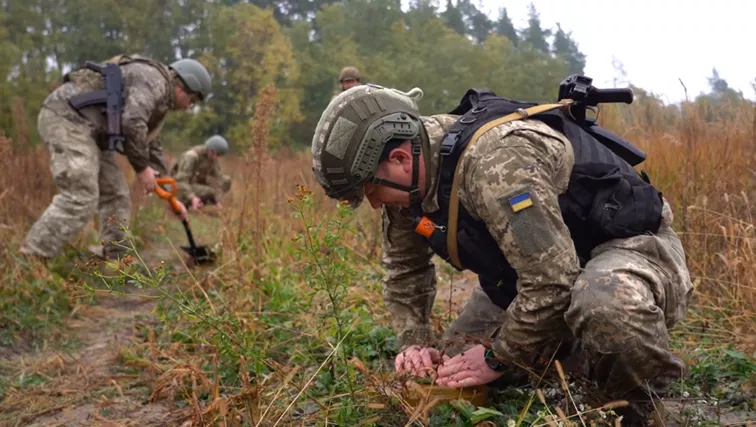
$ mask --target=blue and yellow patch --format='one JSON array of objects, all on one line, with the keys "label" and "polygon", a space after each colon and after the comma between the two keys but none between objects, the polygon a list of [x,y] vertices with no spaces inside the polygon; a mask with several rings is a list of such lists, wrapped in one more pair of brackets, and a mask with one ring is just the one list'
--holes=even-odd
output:
[{"label": "blue and yellow patch", "polygon": [[512,209],[515,213],[527,208],[533,205],[533,201],[532,200],[529,191],[524,193],[520,194],[509,199],[509,203]]}]

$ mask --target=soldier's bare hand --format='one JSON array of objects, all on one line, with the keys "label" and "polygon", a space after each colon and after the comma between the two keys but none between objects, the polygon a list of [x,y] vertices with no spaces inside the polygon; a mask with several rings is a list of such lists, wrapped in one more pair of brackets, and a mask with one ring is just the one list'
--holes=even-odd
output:
[{"label": "soldier's bare hand", "polygon": [[156,174],[155,170],[148,166],[142,171],[137,174],[138,179],[144,188],[146,193],[149,193],[155,190],[156,186],[156,180],[155,176]]},{"label": "soldier's bare hand", "polygon": [[410,346],[398,355],[395,360],[395,368],[397,373],[405,371],[421,377],[425,377],[427,373],[433,370],[435,364],[441,361],[441,354],[437,349],[428,347]]},{"label": "soldier's bare hand", "polygon": [[478,345],[452,358],[445,357],[443,363],[439,368],[436,383],[440,385],[455,388],[470,387],[485,384],[495,380],[504,374],[493,370],[486,364],[484,356],[485,350],[485,346]]},{"label": "soldier's bare hand", "polygon": [[188,218],[188,213],[186,208],[184,204],[181,202],[177,200],[177,204],[179,207],[179,212],[175,212],[179,218],[183,220],[187,220]]},{"label": "soldier's bare hand", "polygon": [[192,204],[191,206],[192,210],[198,211],[198,210],[202,208],[204,204],[200,198],[195,196],[195,197],[192,198]]}]

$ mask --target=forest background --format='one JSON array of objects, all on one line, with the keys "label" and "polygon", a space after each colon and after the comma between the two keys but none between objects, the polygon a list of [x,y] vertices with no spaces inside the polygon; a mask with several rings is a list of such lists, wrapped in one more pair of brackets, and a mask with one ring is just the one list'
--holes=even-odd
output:
[{"label": "forest background", "polygon": [[[405,90],[420,86],[425,94],[419,105],[424,114],[444,113],[454,107],[469,87],[488,88],[507,98],[540,102],[554,101],[563,78],[584,71],[587,59],[568,28],[543,26],[533,6],[527,24],[517,29],[504,8],[494,20],[469,0],[447,1],[443,9],[426,0],[411,2],[408,8],[393,0],[288,0],[256,2],[188,0],[0,0],[0,425],[59,425],[66,422],[99,425],[276,425],[281,424],[414,425],[553,425],[556,421],[614,423],[610,408],[591,400],[581,385],[551,369],[539,385],[492,392],[490,401],[480,406],[408,398],[403,380],[393,377],[394,335],[381,296],[381,223],[379,214],[365,206],[351,213],[325,198],[312,177],[309,144],[321,112],[338,89],[338,73],[344,65],[358,66],[364,81]],[[98,275],[84,247],[99,240],[95,219],[48,268],[32,265],[17,256],[21,239],[55,194],[46,151],[35,128],[40,105],[69,69],[89,60],[100,61],[122,53],[140,53],[168,63],[187,56],[201,60],[214,76],[214,97],[187,113],[171,114],[162,134],[169,163],[183,150],[217,133],[229,139],[232,151],[221,163],[235,181],[220,210],[190,216],[197,241],[212,244],[219,254],[217,266],[188,269],[177,246],[185,244],[183,229],[157,198],[142,196],[127,163],[118,158],[134,187],[131,236],[140,253],[113,280]],[[602,106],[598,122],[649,153],[641,167],[671,202],[696,291],[688,316],[671,334],[671,346],[690,366],[690,376],[675,383],[668,399],[668,425],[753,423],[756,400],[756,237],[753,201],[756,197],[756,105],[712,70],[708,91],[673,105],[633,84],[634,104]],[[437,332],[455,318],[477,280],[437,262],[439,281],[432,321]],[[141,276],[132,268],[145,261],[155,275]],[[618,61],[616,85],[623,86],[627,80]]]}]

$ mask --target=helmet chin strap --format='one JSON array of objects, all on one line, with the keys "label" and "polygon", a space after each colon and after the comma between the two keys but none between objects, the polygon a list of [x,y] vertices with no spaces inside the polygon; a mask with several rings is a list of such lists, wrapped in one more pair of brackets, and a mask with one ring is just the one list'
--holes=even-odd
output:
[{"label": "helmet chin strap", "polygon": [[420,209],[421,198],[419,188],[419,171],[420,155],[422,152],[421,139],[418,137],[411,141],[412,153],[412,181],[410,186],[403,185],[377,177],[372,178],[372,184],[382,185],[410,193],[409,194],[409,205],[411,210],[416,211]]}]

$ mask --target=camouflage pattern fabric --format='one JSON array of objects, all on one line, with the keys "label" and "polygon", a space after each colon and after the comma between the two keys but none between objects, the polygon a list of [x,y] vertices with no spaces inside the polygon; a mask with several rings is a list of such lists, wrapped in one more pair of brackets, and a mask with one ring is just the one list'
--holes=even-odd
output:
[{"label": "camouflage pattern fabric", "polygon": [[[60,192],[30,230],[21,249],[22,253],[46,257],[55,257],[67,242],[81,230],[93,214],[99,210],[103,229],[101,238],[105,243],[104,255],[112,258],[120,255],[123,251],[109,242],[122,240],[124,235],[121,226],[128,226],[130,210],[129,190],[125,178],[114,162],[114,153],[102,151],[100,147],[107,147],[107,119],[96,105],[76,112],[67,102],[72,96],[94,89],[88,79],[75,76],[73,81],[63,84],[47,97],[38,116],[38,130],[50,153],[52,175]],[[168,111],[174,107],[173,83],[165,78],[166,72],[146,63],[137,62],[122,66],[125,96],[122,126],[126,141],[124,145],[125,153],[133,168],[138,172],[149,166],[163,174],[167,171],[163,163],[162,148],[157,136]],[[90,72],[85,70],[76,73]]]},{"label": "camouflage pattern fabric", "polygon": [[[123,145],[125,154],[136,172],[140,172],[150,164],[151,145],[155,144],[161,127],[169,110],[175,108],[175,92],[174,83],[165,77],[171,73],[163,69],[142,62],[135,62],[121,66],[125,99],[121,121],[123,133],[126,141]],[[84,108],[77,112],[67,103],[72,96],[102,88],[101,79],[96,72],[88,70],[80,70],[70,74],[72,81],[62,85],[50,94],[42,105],[72,122],[89,127],[89,131],[100,147],[107,147],[107,119],[98,105]]]},{"label": "camouflage pattern fabric", "polygon": [[[673,380],[681,376],[685,364],[668,351],[668,329],[685,316],[693,289],[680,240],[671,228],[672,214],[665,202],[663,223],[660,232],[606,242],[595,249],[585,269],[581,271],[569,231],[561,218],[558,196],[567,189],[574,160],[571,145],[565,137],[539,121],[527,120],[502,124],[486,132],[461,160],[460,203],[477,219],[483,220],[505,256],[518,273],[518,295],[505,312],[484,313],[489,302],[478,293],[446,336],[489,334],[491,318],[501,318],[500,329],[492,344],[496,354],[505,361],[534,367],[550,358],[560,346],[568,346],[577,337],[591,364],[592,377],[615,397],[642,385],[662,395]],[[429,250],[420,237],[413,234],[411,219],[405,211],[384,206],[384,263],[388,271],[384,289],[384,296],[402,345],[433,345],[428,318],[435,294],[435,273]],[[526,192],[530,194],[532,205],[520,210],[512,209],[510,199]],[[427,211],[435,204],[435,188],[432,182],[422,207]],[[440,143],[439,132],[429,129],[432,152],[437,153]],[[435,154],[430,159],[430,170],[437,170],[439,157]]]},{"label": "camouflage pattern fabric", "polygon": [[650,390],[662,396],[668,391],[670,383],[682,376],[686,366],[680,358],[669,352],[669,330],[684,319],[692,297],[693,289],[681,241],[671,227],[673,216],[669,204],[665,201],[662,224],[658,233],[641,235],[626,239],[615,239],[597,247],[583,272],[577,277],[571,293],[571,304],[564,317],[574,335],[581,340],[581,348],[589,362],[591,379],[599,384],[600,390],[611,396],[622,396],[637,388]]},{"label": "camouflage pattern fabric", "polygon": [[[498,126],[485,133],[461,160],[459,200],[472,216],[485,222],[504,255],[518,274],[518,295],[510,306],[502,328],[506,333],[495,348],[500,356],[531,366],[538,355],[553,353],[561,338],[570,334],[562,316],[570,303],[570,290],[579,272],[579,263],[569,230],[563,222],[557,196],[567,190],[574,159],[571,145],[567,139],[544,124],[536,121],[516,121]],[[516,212],[510,206],[510,199],[526,192],[530,194],[533,205]]]},{"label": "camouflage pattern fabric", "polygon": [[[436,292],[437,283],[434,266],[431,260],[434,254],[423,238],[415,232],[412,223],[412,218],[407,210],[390,207],[384,207],[382,211],[383,229],[382,249],[383,253],[382,263],[387,270],[387,275],[383,281],[383,295],[385,304],[392,314],[393,325],[398,334],[398,342],[403,346],[428,343],[433,339],[429,321],[429,317]],[[438,202],[434,196],[439,162],[440,144],[444,133],[451,127],[458,117],[451,115],[436,115],[421,118],[429,137],[429,147],[426,152],[430,160],[428,169],[429,195],[422,201],[424,210],[438,210]]]},{"label": "camouflage pattern fabric", "polygon": [[177,181],[178,189],[177,197],[188,207],[193,197],[199,197],[205,204],[216,204],[218,191],[226,192],[230,191],[231,181],[230,176],[222,174],[218,159],[212,160],[206,156],[207,148],[203,145],[197,145],[184,153],[172,169],[172,174]]},{"label": "camouflage pattern fabric", "polygon": [[464,351],[482,342],[487,342],[502,324],[507,313],[491,300],[481,286],[476,286],[460,314],[445,330],[438,349],[451,357]]},{"label": "camouflage pattern fabric", "polygon": [[129,224],[131,203],[128,184],[125,177],[115,162],[115,153],[100,150],[91,135],[88,127],[74,123],[46,108],[42,108],[38,120],[38,129],[50,153],[50,165],[54,181],[59,190],[46,210],[31,228],[21,249],[22,253],[49,258],[56,256],[67,242],[79,232],[99,209],[99,219],[102,227],[103,255],[107,258],[116,258],[125,251],[119,245],[125,244],[123,227]]}]

